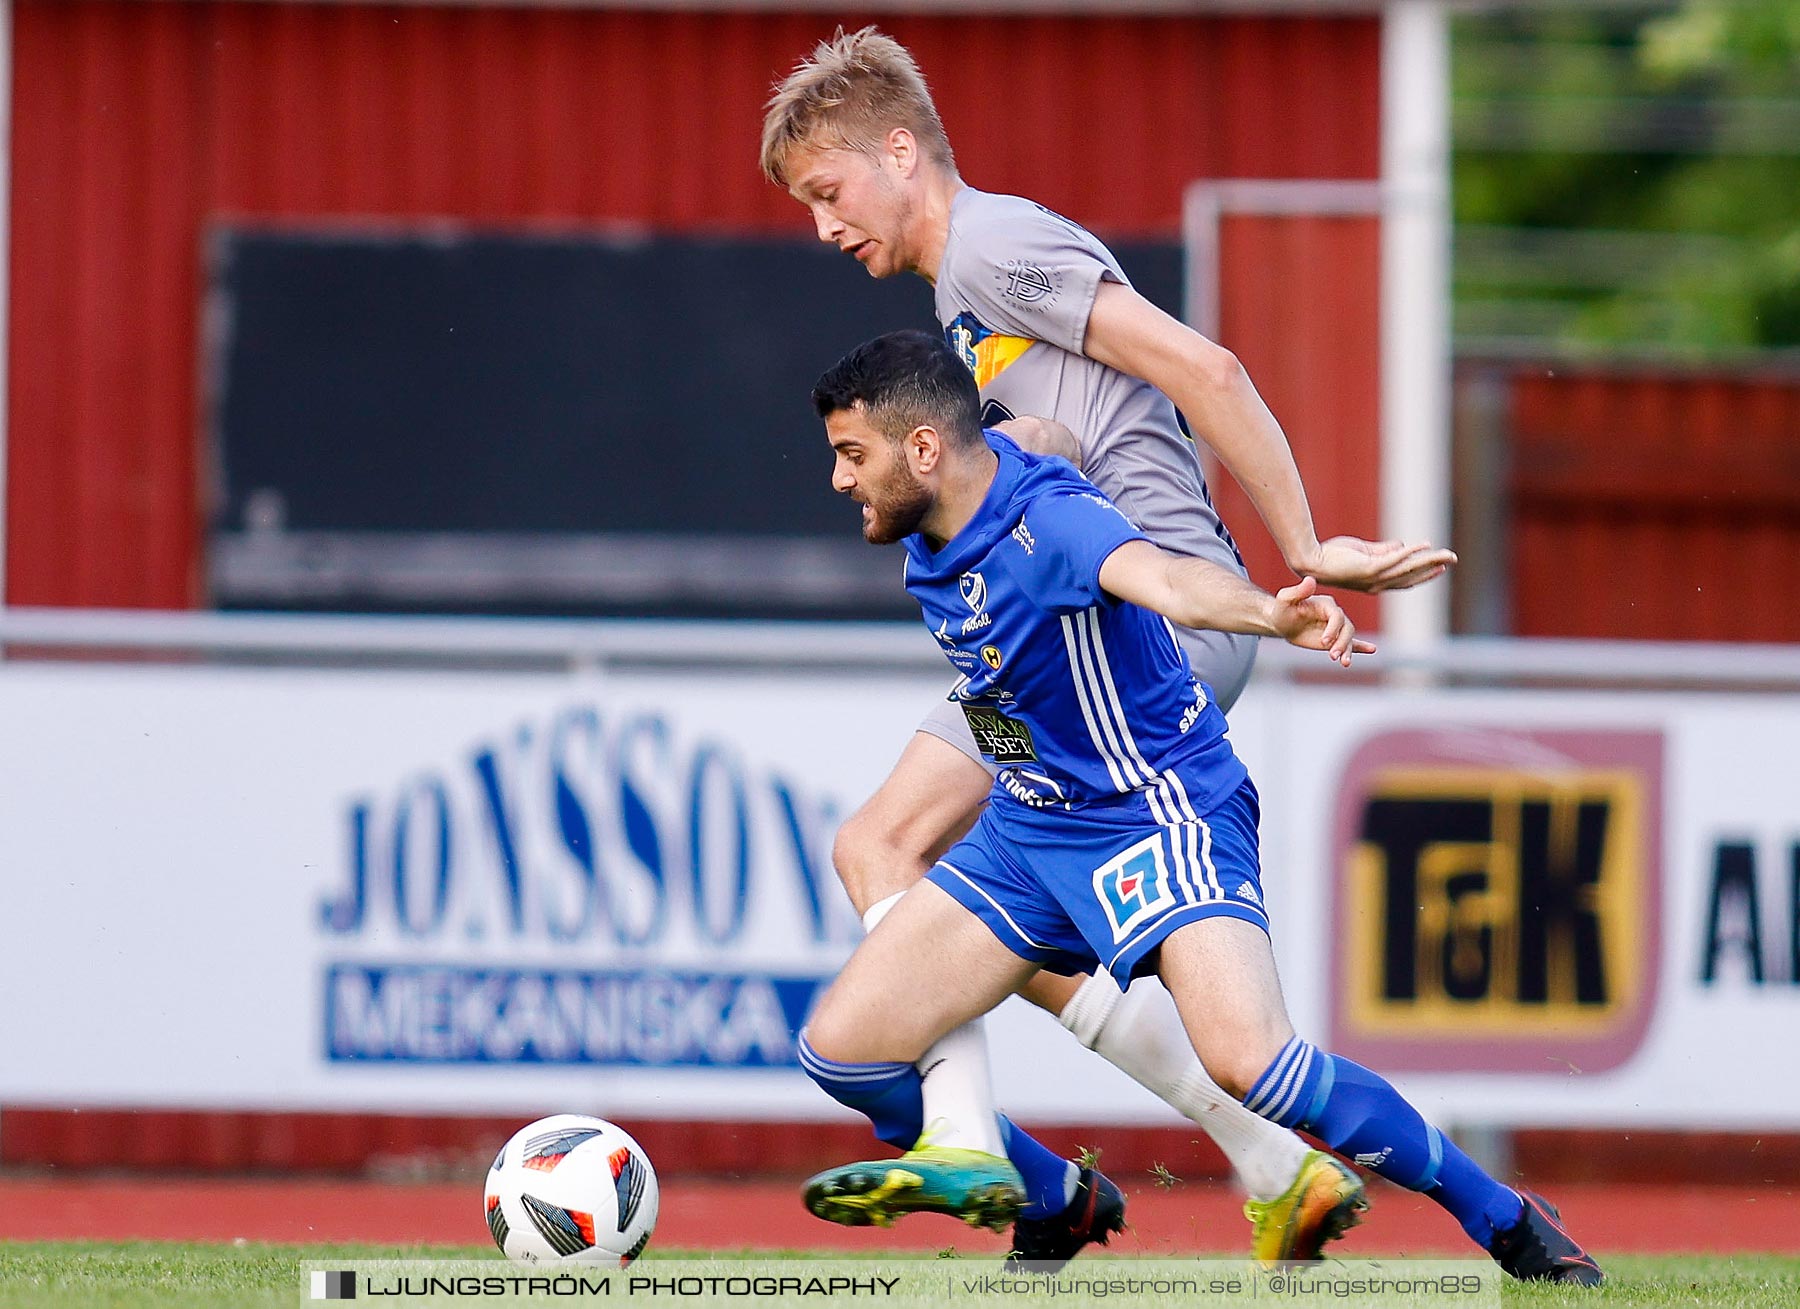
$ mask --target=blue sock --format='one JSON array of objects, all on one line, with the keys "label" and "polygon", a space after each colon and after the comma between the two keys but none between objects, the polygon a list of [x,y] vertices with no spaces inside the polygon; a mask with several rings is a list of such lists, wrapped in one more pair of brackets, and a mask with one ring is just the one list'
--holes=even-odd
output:
[{"label": "blue sock", "polygon": [[1058,1156],[1001,1115],[999,1119],[1002,1140],[1008,1157],[1021,1174],[1027,1194],[1027,1203],[1020,1216],[1029,1219],[1042,1219],[1062,1213],[1069,1205],[1079,1172],[1073,1163]]},{"label": "blue sock", "polygon": [[1473,1240],[1487,1249],[1496,1231],[1514,1223],[1523,1203],[1516,1193],[1490,1177],[1424,1119],[1387,1081],[1353,1061],[1322,1052],[1297,1036],[1289,1041],[1245,1096],[1245,1107],[1283,1126],[1306,1128],[1331,1148],[1403,1187],[1426,1194],[1450,1211]]},{"label": "blue sock", "polygon": [[801,1067],[835,1100],[868,1116],[878,1138],[905,1151],[913,1147],[923,1128],[922,1080],[914,1063],[846,1063],[824,1059],[811,1047],[804,1030],[796,1041]]},{"label": "blue sock", "polygon": [[1473,1241],[1490,1250],[1496,1237],[1517,1222],[1523,1211],[1523,1201],[1517,1192],[1495,1181],[1451,1141],[1441,1138],[1442,1160],[1436,1184],[1424,1193],[1450,1211]]},{"label": "blue sock", "polygon": [[[797,1043],[799,1060],[804,1070],[835,1100],[868,1116],[878,1138],[905,1151],[913,1148],[923,1129],[922,1079],[913,1063],[845,1063],[820,1057],[802,1032]],[[1068,1206],[1077,1172],[1073,1164],[1061,1158],[1000,1115],[1001,1137],[1009,1159],[1019,1171],[1027,1193],[1027,1204],[1020,1214],[1028,1218],[1042,1218],[1061,1213]]]}]

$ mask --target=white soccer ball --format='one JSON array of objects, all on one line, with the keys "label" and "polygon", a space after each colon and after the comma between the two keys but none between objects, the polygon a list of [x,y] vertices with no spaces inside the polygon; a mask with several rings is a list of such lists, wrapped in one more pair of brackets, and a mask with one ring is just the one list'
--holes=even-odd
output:
[{"label": "white soccer ball", "polygon": [[538,1120],[519,1130],[502,1148],[488,1174],[483,1194],[486,1221],[497,1246],[510,1258],[532,1262],[631,1263],[647,1245],[658,1217],[659,1187],[648,1158],[633,1138],[615,1125],[600,1118],[563,1113]]}]

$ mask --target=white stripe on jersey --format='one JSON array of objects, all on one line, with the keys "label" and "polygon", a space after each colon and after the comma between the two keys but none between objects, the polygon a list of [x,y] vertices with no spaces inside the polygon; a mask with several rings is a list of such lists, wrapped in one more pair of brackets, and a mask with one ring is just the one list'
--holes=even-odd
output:
[{"label": "white stripe on jersey", "polygon": [[1084,657],[1084,670],[1089,695],[1095,707],[1096,716],[1111,743],[1122,770],[1132,786],[1140,787],[1154,775],[1137,749],[1115,695],[1108,696],[1104,671],[1105,657],[1099,636],[1096,610],[1090,609],[1077,617],[1077,644]]},{"label": "white stripe on jersey", "polygon": [[1102,721],[1115,723],[1115,731],[1131,763],[1140,774],[1139,789],[1143,789],[1157,822],[1164,826],[1175,826],[1185,819],[1195,820],[1196,816],[1183,791],[1178,794],[1172,787],[1180,787],[1179,781],[1171,771],[1157,775],[1137,748],[1113,679],[1100,628],[1097,608],[1083,613],[1091,655],[1096,672]]},{"label": "white stripe on jersey", "polygon": [[[1179,777],[1172,769],[1156,774],[1135,745],[1111,672],[1095,607],[1076,615],[1064,615],[1062,620],[1074,686],[1091,738],[1116,787],[1141,790],[1155,822],[1166,829],[1186,829],[1169,842],[1179,888],[1191,904],[1225,898],[1210,856],[1210,831],[1200,819]],[[1203,843],[1195,845],[1195,826]]]},{"label": "white stripe on jersey", "polygon": [[1215,895],[1221,899],[1225,898],[1223,888],[1211,856],[1212,838],[1210,827],[1203,820],[1199,820],[1202,837],[1200,856],[1207,880]]},{"label": "white stripe on jersey", "polygon": [[1073,685],[1092,742],[1118,791],[1122,793],[1133,788],[1133,782],[1127,781],[1112,753],[1098,721],[1090,695],[1073,615],[1063,615],[1061,619]]},{"label": "white stripe on jersey", "polygon": [[1202,869],[1209,893],[1201,899],[1223,899],[1225,894],[1211,856],[1212,841],[1210,828],[1198,814],[1180,778],[1172,769],[1164,773],[1160,779],[1177,794],[1180,811],[1188,822],[1199,829],[1201,844],[1197,854],[1197,861]]},{"label": "white stripe on jersey", "polygon": [[1089,635],[1100,689],[1105,706],[1109,709],[1124,750],[1140,772],[1144,781],[1153,779],[1155,772],[1141,754],[1130,731],[1126,715],[1116,689],[1101,633],[1097,608],[1089,608],[1083,615]]}]

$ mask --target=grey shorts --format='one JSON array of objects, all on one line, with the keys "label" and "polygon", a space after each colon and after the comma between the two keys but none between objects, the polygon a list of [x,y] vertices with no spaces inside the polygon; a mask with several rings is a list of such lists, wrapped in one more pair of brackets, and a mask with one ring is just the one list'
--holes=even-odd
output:
[{"label": "grey shorts", "polygon": [[[1241,694],[1253,670],[1259,637],[1176,627],[1174,631],[1198,677],[1212,689],[1215,702],[1227,714]],[[981,755],[960,705],[946,698],[938,700],[917,729],[949,743],[993,773],[998,770]]]}]

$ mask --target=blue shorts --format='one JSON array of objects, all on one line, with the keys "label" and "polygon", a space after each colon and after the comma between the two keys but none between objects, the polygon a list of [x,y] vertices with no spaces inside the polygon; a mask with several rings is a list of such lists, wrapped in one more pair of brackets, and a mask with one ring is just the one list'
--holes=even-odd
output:
[{"label": "blue shorts", "polygon": [[1056,972],[1071,974],[1107,969],[1123,989],[1142,970],[1146,957],[1177,928],[1208,917],[1236,917],[1269,931],[1261,887],[1257,829],[1260,809],[1254,786],[1247,780],[1203,817],[1184,804],[1178,813],[1163,809],[1153,817],[1145,802],[1135,798],[1115,810],[1066,813],[1031,809],[996,797],[968,835],[943,856],[926,876],[982,920],[999,940],[1020,957]]}]

